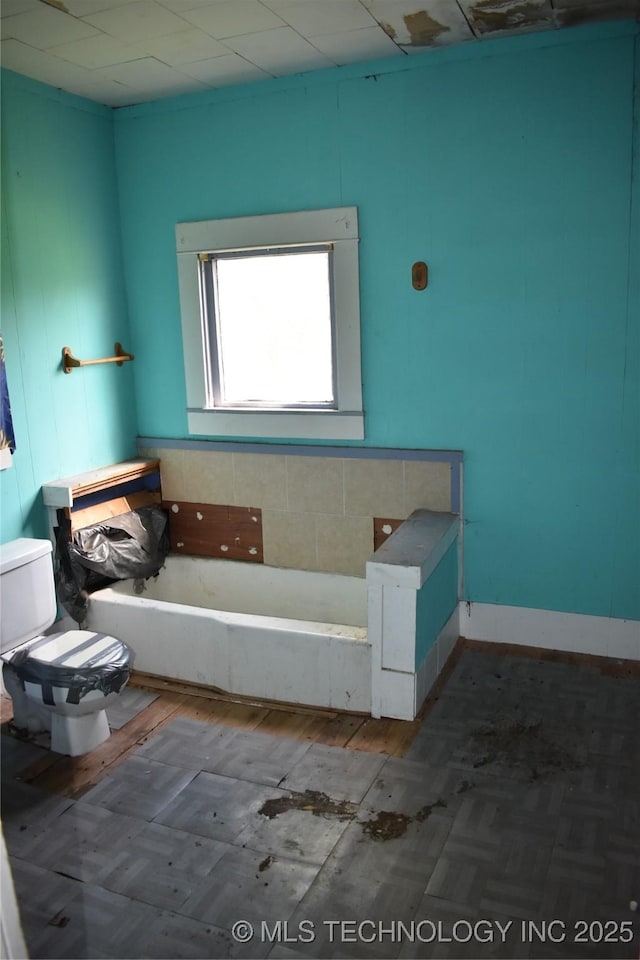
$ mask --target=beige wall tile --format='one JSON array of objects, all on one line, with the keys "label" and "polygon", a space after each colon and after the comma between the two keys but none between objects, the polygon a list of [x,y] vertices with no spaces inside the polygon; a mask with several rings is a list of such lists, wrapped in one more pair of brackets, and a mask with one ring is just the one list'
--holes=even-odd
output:
[{"label": "beige wall tile", "polygon": [[449,511],[451,507],[450,485],[451,481],[451,466],[447,463],[420,461],[405,461],[405,517],[417,509],[424,508],[436,511]]},{"label": "beige wall tile", "polygon": [[344,511],[343,460],[338,458],[286,456],[287,482],[287,508],[294,512],[340,514]]},{"label": "beige wall tile", "polygon": [[373,552],[373,526],[372,519],[368,517],[347,517],[325,515],[316,517],[317,529],[317,544],[318,566],[320,570],[356,576],[364,577],[366,572],[366,562]]},{"label": "beige wall tile", "polygon": [[306,514],[299,514],[282,511],[262,510],[264,564],[272,566],[311,570],[317,570],[316,543],[316,522],[313,516]]},{"label": "beige wall tile", "polygon": [[160,468],[162,491],[163,498],[168,499],[175,499],[179,500],[184,499],[183,495],[184,491],[183,480],[183,451],[179,449],[159,449]]},{"label": "beige wall tile", "polygon": [[284,455],[244,453],[240,454],[233,453],[234,486],[232,504],[259,507],[263,509],[286,510],[286,471]]},{"label": "beige wall tile", "polygon": [[403,519],[406,515],[404,511],[404,493],[403,462],[395,460],[355,459],[344,459],[345,488],[345,513],[350,516],[371,517],[378,516]]},{"label": "beige wall tile", "polygon": [[183,454],[183,499],[188,501],[215,504],[232,504],[233,490],[233,471],[232,454],[218,451],[185,450]]}]

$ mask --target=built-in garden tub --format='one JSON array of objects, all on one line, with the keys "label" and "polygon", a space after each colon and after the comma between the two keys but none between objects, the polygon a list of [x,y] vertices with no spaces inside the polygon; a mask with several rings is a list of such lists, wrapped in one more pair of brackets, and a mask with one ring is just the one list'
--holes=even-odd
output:
[{"label": "built-in garden tub", "polygon": [[417,509],[368,560],[366,579],[329,573],[278,568],[263,564],[171,554],[157,578],[146,581],[125,581],[91,594],[87,627],[125,640],[135,653],[134,669],[149,674],[218,688],[234,694],[412,720],[443,667],[458,636],[458,516]]},{"label": "built-in garden tub", "polygon": [[371,711],[371,650],[367,635],[367,586],[364,578],[272,567],[266,565],[170,554],[158,576],[147,581],[126,580],[91,595],[87,627],[123,639],[135,652],[134,669],[154,675],[215,687],[237,694],[281,701],[365,712]]},{"label": "built-in garden tub", "polygon": [[[461,573],[459,533],[463,528],[458,513],[417,507],[384,542],[376,544],[376,517],[386,533],[382,510],[370,515],[367,496],[347,520],[356,520],[361,535],[364,522],[377,549],[366,561],[366,577],[276,567],[265,563],[251,526],[259,521],[257,508],[184,501],[168,501],[173,519],[170,541],[185,552],[171,554],[155,580],[123,582],[91,595],[86,626],[122,639],[134,650],[136,670],[164,678],[214,687],[243,696],[363,712],[373,716],[413,720],[451,652],[458,636]],[[42,497],[48,509],[52,539],[55,543],[62,515],[73,532],[128,511],[162,502],[159,460],[144,457],[44,484]],[[450,485],[446,501],[458,510],[460,503],[460,455],[437,453],[435,467],[436,476],[412,469],[413,459],[403,460],[402,476],[425,485],[425,498],[445,466]],[[251,531],[244,561],[194,554],[228,549],[228,536],[239,540],[243,522]],[[315,543],[317,558],[336,559],[347,528],[337,524],[338,538]],[[243,477],[253,482],[258,467],[249,452],[250,462]],[[351,479],[351,494],[365,475],[359,469]],[[243,475],[234,451],[230,465]],[[175,518],[186,513],[185,522],[176,530]],[[346,569],[360,569],[361,557],[356,566],[352,557]],[[346,463],[339,466],[339,476],[348,474]],[[328,478],[337,476],[332,459]],[[312,477],[308,470],[296,478]]]}]

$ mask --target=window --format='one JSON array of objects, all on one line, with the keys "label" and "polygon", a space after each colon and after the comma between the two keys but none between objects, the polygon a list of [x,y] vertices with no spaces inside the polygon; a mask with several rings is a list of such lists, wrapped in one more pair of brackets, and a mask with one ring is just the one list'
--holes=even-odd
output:
[{"label": "window", "polygon": [[331,288],[332,251],[330,245],[319,247],[286,246],[281,248],[203,255],[200,265],[202,296],[211,342],[212,372],[211,395],[216,406],[239,406],[288,408],[303,407],[334,408],[335,394],[333,379],[333,338],[334,315]]},{"label": "window", "polygon": [[338,209],[179,224],[176,234],[186,380],[189,433],[201,435],[295,438],[358,439],[364,437],[361,394],[357,214],[355,207]]}]

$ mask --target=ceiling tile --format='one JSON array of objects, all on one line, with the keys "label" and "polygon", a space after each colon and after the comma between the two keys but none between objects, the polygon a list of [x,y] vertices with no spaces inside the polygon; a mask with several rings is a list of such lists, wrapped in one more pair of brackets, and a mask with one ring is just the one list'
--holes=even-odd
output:
[{"label": "ceiling tile", "polygon": [[0,17],[3,18],[26,12],[33,9],[39,9],[42,0],[4,0],[0,6]]},{"label": "ceiling tile", "polygon": [[[84,17],[101,12],[104,10],[124,5],[131,0],[61,0],[69,13],[76,17]],[[40,4],[44,0],[38,0]]]},{"label": "ceiling tile", "polygon": [[200,80],[207,85],[215,87],[254,82],[260,80],[269,79],[271,75],[234,53],[230,53],[227,55],[193,63],[181,65],[181,71]]},{"label": "ceiling tile", "polygon": [[197,8],[206,6],[211,4],[212,0],[157,0],[160,4],[178,15],[182,16],[184,12],[192,10]]},{"label": "ceiling tile", "polygon": [[140,57],[137,59],[100,69],[99,75],[139,89],[147,88],[151,89],[160,84],[167,85],[176,78],[176,71],[151,57]]},{"label": "ceiling tile", "polygon": [[473,39],[473,34],[466,19],[457,3],[452,0],[423,0],[422,4],[414,0],[362,0],[375,19],[395,42],[406,48],[408,52],[424,50],[429,47],[447,45]]},{"label": "ceiling tile", "polygon": [[88,72],[77,66],[59,59],[45,51],[41,51],[31,46],[14,39],[2,40],[1,47],[2,66],[26,76],[66,90],[68,82],[73,79],[84,78]]},{"label": "ceiling tile", "polygon": [[0,0],[3,65],[17,72],[101,102],[117,106],[200,89],[242,83],[365,60],[419,53],[427,49],[475,39],[552,29],[587,22],[636,16],[638,0],[62,0],[68,13],[42,0]]},{"label": "ceiling tile", "polygon": [[222,39],[247,34],[253,34],[283,26],[283,21],[258,0],[216,0],[203,7],[183,13],[184,18],[217,39]]},{"label": "ceiling tile", "polygon": [[92,71],[87,71],[84,77],[70,80],[67,87],[68,92],[99,102],[108,106],[117,107],[128,105],[135,101],[130,88],[116,81],[101,77]]},{"label": "ceiling tile", "polygon": [[105,34],[100,34],[96,36],[51,48],[50,53],[62,59],[91,70],[131,60],[141,56],[141,52],[119,40]]},{"label": "ceiling tile", "polygon": [[40,8],[2,19],[2,35],[4,39],[15,39],[42,50],[64,43],[89,37],[98,33],[97,29],[81,20],[41,3]]},{"label": "ceiling tile", "polygon": [[188,24],[182,19],[153,0],[135,0],[124,5],[85,17],[82,21],[126,42],[134,43],[188,29]]},{"label": "ceiling tile", "polygon": [[138,102],[141,97],[146,100],[172,96],[204,89],[205,85],[197,79],[179,72],[153,58],[142,58],[137,60],[109,67],[96,71],[101,76],[118,82],[130,88],[133,94],[127,102]]},{"label": "ceiling tile", "polygon": [[279,76],[333,66],[333,62],[288,26],[258,33],[229,38],[225,40],[226,45],[246,59],[275,76]]},{"label": "ceiling tile", "polygon": [[229,53],[228,49],[209,35],[193,28],[163,37],[141,41],[137,46],[159,60],[172,66],[204,60],[224,55]]},{"label": "ceiling tile", "polygon": [[340,32],[375,26],[375,22],[364,6],[357,0],[325,0],[321,3],[311,3],[307,0],[265,0],[266,4],[282,19],[305,37],[314,37],[320,35],[334,35]]},{"label": "ceiling tile", "polygon": [[343,65],[368,59],[395,56],[403,56],[403,52],[378,25],[372,27],[329,35],[317,36],[313,38],[313,45],[337,64]]}]

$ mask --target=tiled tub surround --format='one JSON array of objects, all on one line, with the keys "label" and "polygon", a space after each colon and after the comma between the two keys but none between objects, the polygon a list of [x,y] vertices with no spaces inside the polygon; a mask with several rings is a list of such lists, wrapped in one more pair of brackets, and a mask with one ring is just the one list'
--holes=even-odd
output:
[{"label": "tiled tub surround", "polygon": [[166,440],[139,439],[140,455],[160,458],[163,499],[171,501],[259,508],[262,512],[264,563],[276,567],[329,572],[364,578],[366,564],[374,548],[374,518],[406,519],[416,509],[460,513],[461,453],[454,451],[371,450],[366,448],[330,448],[290,446],[259,445]]}]

